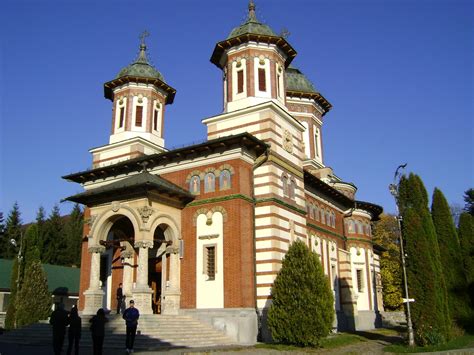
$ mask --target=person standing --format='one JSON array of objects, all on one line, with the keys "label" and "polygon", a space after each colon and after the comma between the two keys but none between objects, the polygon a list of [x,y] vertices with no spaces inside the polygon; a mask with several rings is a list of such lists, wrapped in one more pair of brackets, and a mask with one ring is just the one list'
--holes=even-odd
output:
[{"label": "person standing", "polygon": [[68,324],[69,322],[68,339],[68,346],[67,355],[71,355],[73,346],[74,344],[75,351],[75,355],[79,355],[79,342],[81,337],[81,333],[82,325],[81,319],[78,314],[78,310],[76,306],[73,306],[69,315],[69,319]]},{"label": "person standing", "polygon": [[68,312],[64,308],[64,304],[58,304],[55,309],[52,313],[49,322],[52,326],[53,334],[53,349],[55,355],[60,355],[62,350],[66,329],[68,322]]},{"label": "person standing", "polygon": [[105,311],[101,308],[97,311],[96,315],[91,318],[89,322],[92,323],[90,327],[92,337],[93,345],[93,355],[102,355],[102,351],[104,338],[105,334],[105,323],[109,321],[105,316]]},{"label": "person standing", "polygon": [[120,314],[122,308],[123,298],[123,294],[122,283],[119,283],[119,286],[116,291],[117,307],[117,314]]},{"label": "person standing", "polygon": [[123,314],[123,318],[126,322],[126,349],[127,353],[133,353],[134,342],[138,323],[139,314],[139,310],[134,307],[134,301],[130,300],[129,304],[129,308],[126,309]]}]

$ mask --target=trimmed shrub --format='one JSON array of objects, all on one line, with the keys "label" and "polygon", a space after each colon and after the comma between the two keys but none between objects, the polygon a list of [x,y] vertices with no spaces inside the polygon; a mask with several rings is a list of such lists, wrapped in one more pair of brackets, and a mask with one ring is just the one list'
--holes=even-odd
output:
[{"label": "trimmed shrub", "polygon": [[274,341],[301,346],[318,346],[321,339],[325,337],[330,333],[334,319],[334,298],[328,279],[324,274],[321,263],[317,255],[309,250],[302,241],[296,241],[290,247],[283,261],[282,267],[275,280],[272,290],[272,304],[268,313],[268,325]]}]

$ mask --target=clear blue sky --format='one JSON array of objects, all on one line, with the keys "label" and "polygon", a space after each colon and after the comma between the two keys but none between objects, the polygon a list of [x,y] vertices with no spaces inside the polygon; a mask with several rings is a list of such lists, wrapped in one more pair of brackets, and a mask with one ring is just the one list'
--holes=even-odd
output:
[{"label": "clear blue sky", "polygon": [[[87,169],[91,164],[90,148],[107,144],[111,123],[111,102],[103,98],[103,83],[113,79],[119,70],[134,59],[138,50],[138,35],[145,28],[151,33],[148,42],[149,56],[171,86],[177,89],[175,103],[167,108],[164,139],[169,148],[205,139],[205,129],[200,120],[222,111],[221,72],[208,61],[216,43],[224,39],[246,16],[247,1],[39,1],[2,1],[0,20],[1,46],[0,96],[1,120],[0,210],[6,217],[15,200],[19,202],[24,222],[32,221],[40,204],[49,212],[53,205],[65,197],[80,191],[81,186],[61,180],[62,175]],[[358,186],[358,199],[381,204],[387,212],[394,212],[394,202],[387,189],[397,165],[407,162],[409,170],[422,176],[430,195],[435,186],[441,188],[450,203],[463,204],[463,191],[474,186],[473,161],[473,36],[474,10],[472,1],[430,0],[341,1],[335,0],[256,0],[258,18],[277,31],[287,28],[291,34],[288,40],[298,53],[294,62],[335,107],[325,117],[323,132],[326,165],[331,166],[342,179],[353,182]],[[63,214],[68,213],[72,205],[66,203],[59,205]]]}]

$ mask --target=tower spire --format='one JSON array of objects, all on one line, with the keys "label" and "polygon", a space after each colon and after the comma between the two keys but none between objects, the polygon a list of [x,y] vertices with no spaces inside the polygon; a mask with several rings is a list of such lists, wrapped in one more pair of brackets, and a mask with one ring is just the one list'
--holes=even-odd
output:
[{"label": "tower spire", "polygon": [[255,12],[256,6],[253,0],[250,0],[248,6],[248,15],[247,22],[257,22],[256,14]]},{"label": "tower spire", "polygon": [[145,30],[139,35],[140,43],[140,52],[136,62],[141,63],[149,64],[148,61],[146,54],[146,51],[147,47],[144,39],[150,35],[148,31],[146,30]]}]

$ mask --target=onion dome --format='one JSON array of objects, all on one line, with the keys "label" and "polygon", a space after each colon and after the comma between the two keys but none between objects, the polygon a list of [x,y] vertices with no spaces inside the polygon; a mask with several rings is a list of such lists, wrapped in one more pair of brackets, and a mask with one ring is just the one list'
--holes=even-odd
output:
[{"label": "onion dome", "polygon": [[243,34],[257,34],[273,36],[277,36],[270,27],[266,25],[259,22],[256,17],[255,9],[256,7],[254,2],[250,0],[248,7],[249,12],[246,21],[240,26],[233,29],[227,38],[228,39],[239,36]]},{"label": "onion dome", "polygon": [[136,60],[132,63],[126,67],[121,70],[116,77],[117,78],[128,76],[136,76],[150,78],[155,78],[160,80],[165,83],[165,81],[161,73],[149,63],[146,53],[147,46],[143,42],[140,45],[140,52]]},{"label": "onion dome", "polygon": [[144,39],[149,34],[146,31],[140,35],[141,42],[139,55],[135,61],[121,70],[118,74],[115,79],[104,84],[104,96],[109,99],[113,100],[115,88],[131,82],[136,83],[141,83],[150,84],[162,90],[166,93],[166,104],[171,104],[177,91],[166,83],[163,76],[154,66],[149,63],[146,52],[147,48]]},{"label": "onion dome", "polygon": [[288,66],[296,55],[296,52],[286,40],[283,36],[275,34],[275,33],[269,26],[259,22],[256,17],[255,10],[256,6],[253,0],[250,0],[248,7],[248,15],[245,22],[232,30],[226,40],[217,43],[213,53],[210,59],[212,63],[223,69],[225,56],[224,55],[227,49],[231,48],[250,41],[267,43],[277,45],[287,57],[285,65]]},{"label": "onion dome", "polygon": [[332,107],[332,105],[316,90],[314,86],[311,82],[300,70],[293,66],[289,66],[285,71],[286,81],[286,88],[287,96],[296,97],[301,97],[313,99],[323,108],[326,114]]}]

